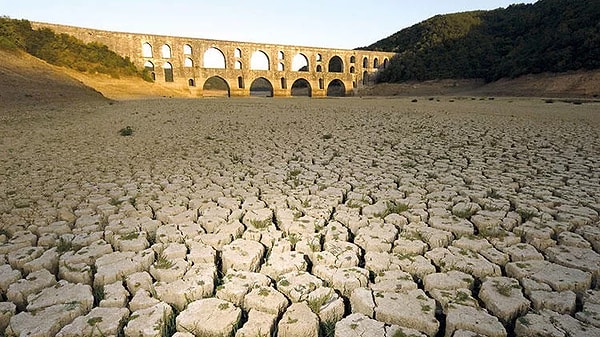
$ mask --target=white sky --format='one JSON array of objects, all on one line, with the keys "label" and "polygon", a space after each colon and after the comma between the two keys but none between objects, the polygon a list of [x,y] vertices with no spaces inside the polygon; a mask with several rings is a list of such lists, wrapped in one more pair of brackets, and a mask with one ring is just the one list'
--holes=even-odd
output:
[{"label": "white sky", "polygon": [[494,0],[422,0],[418,1],[384,0],[375,1],[363,0],[309,0],[295,1],[273,0],[195,0],[34,0],[0,0],[0,15],[23,19],[116,31],[252,42],[350,49],[368,45],[434,15],[480,9],[494,9],[516,3],[532,3],[536,1]]}]

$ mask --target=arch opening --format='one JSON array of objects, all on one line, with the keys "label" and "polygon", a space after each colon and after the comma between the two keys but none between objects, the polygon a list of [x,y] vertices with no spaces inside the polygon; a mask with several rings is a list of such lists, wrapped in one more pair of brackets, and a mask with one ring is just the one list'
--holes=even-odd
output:
[{"label": "arch opening", "polygon": [[235,62],[234,69],[242,69],[242,65],[241,60],[240,62],[239,60]]},{"label": "arch opening", "polygon": [[350,68],[350,73],[355,73],[355,68],[356,67],[352,66]]},{"label": "arch opening", "polygon": [[192,49],[191,45],[187,44],[184,44],[183,49],[183,54],[186,55],[192,55]]},{"label": "arch opening", "polygon": [[317,65],[316,70],[316,72],[322,72],[322,66],[321,65]]},{"label": "arch opening", "polygon": [[152,81],[155,81],[156,79],[156,75],[154,65],[151,61],[146,61],[144,64],[144,69],[146,73],[150,74]]},{"label": "arch opening", "polygon": [[225,57],[221,50],[215,47],[211,47],[205,51],[204,56],[203,67],[206,68],[221,69],[225,69],[226,67]]},{"label": "arch opening", "polygon": [[165,62],[163,66],[165,82],[174,82],[173,69],[171,63],[167,62]]},{"label": "arch opening", "polygon": [[300,96],[311,97],[312,95],[312,89],[310,83],[305,79],[302,78],[295,80],[291,88],[291,96]]},{"label": "arch opening", "polygon": [[356,58],[353,54],[350,58],[350,63],[354,63],[353,64],[356,62]]},{"label": "arch opening", "polygon": [[283,71],[285,70],[285,66],[283,62],[279,62],[278,65],[277,70],[279,71]]},{"label": "arch opening", "polygon": [[380,59],[376,58],[374,60],[373,66],[375,69],[379,68],[379,60]]},{"label": "arch opening", "polygon": [[250,87],[250,96],[257,97],[272,97],[273,95],[273,87],[269,80],[263,77],[259,77],[253,81]]},{"label": "arch opening", "polygon": [[169,45],[166,44],[161,47],[161,52],[162,58],[168,59],[171,58],[171,49]]},{"label": "arch opening", "polygon": [[328,72],[338,73],[342,73],[343,71],[343,63],[342,59],[338,56],[335,56],[331,58],[328,65]]},{"label": "arch opening", "polygon": [[241,49],[237,48],[234,51],[234,57],[239,58],[241,58]]},{"label": "arch opening", "polygon": [[327,89],[327,96],[332,97],[344,97],[345,95],[345,87],[344,83],[340,80],[338,79],[334,79],[336,80],[331,81],[328,86]]},{"label": "arch opening", "polygon": [[270,70],[269,62],[269,58],[266,53],[260,50],[256,50],[252,55],[250,61],[250,69],[253,70]]},{"label": "arch opening", "polygon": [[368,68],[368,64],[369,66],[368,62],[369,62],[367,57],[364,57],[363,60],[363,68]]},{"label": "arch opening", "polygon": [[187,57],[186,59],[185,57],[184,63],[184,67],[188,68],[193,67],[193,60],[191,58]]},{"label": "arch opening", "polygon": [[194,79],[188,79],[188,86],[193,87],[195,87],[196,86],[195,81]]},{"label": "arch opening", "polygon": [[209,77],[205,82],[203,86],[203,97],[230,97],[230,89],[228,83],[222,78],[218,76]]},{"label": "arch opening", "polygon": [[298,53],[293,57],[292,62],[292,71],[308,72],[309,70],[309,64],[308,59],[304,54],[300,53]]},{"label": "arch opening", "polygon": [[364,71],[363,74],[362,84],[364,85],[368,85],[369,78],[368,78],[369,76],[367,71]]},{"label": "arch opening", "polygon": [[151,58],[153,57],[152,46],[147,42],[146,42],[142,44],[142,57],[147,58]]},{"label": "arch opening", "polygon": [[388,58],[385,58],[383,62],[383,67],[385,70],[388,66],[389,61]]}]

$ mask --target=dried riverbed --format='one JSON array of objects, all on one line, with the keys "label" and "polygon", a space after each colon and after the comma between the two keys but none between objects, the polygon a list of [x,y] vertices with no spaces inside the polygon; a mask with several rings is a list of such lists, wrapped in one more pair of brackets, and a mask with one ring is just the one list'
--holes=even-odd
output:
[{"label": "dried riverbed", "polygon": [[[159,336],[176,333],[180,336],[326,336],[400,336],[476,336],[600,336],[600,127],[599,103],[548,103],[541,99],[463,99],[443,97],[411,99],[228,99],[181,100],[169,99],[4,109],[0,129],[0,331],[8,336]],[[119,132],[128,125],[134,133],[128,137]]]}]

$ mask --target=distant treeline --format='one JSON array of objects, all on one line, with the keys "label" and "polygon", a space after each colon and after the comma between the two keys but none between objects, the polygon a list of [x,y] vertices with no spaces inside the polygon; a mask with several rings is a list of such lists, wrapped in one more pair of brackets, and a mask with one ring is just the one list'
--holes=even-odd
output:
[{"label": "distant treeline", "polygon": [[83,72],[108,74],[116,78],[123,76],[139,76],[149,79],[145,72],[138,70],[128,57],[123,57],[112,51],[105,45],[93,42],[86,44],[72,36],[65,34],[57,34],[47,28],[33,30],[29,21],[12,19],[5,17],[0,17],[0,49],[9,50],[22,50],[51,64],[71,68]]},{"label": "distant treeline", "polygon": [[451,78],[480,78],[491,81],[506,77],[512,78],[526,74],[600,68],[600,0],[540,0],[533,4],[516,4],[504,9],[488,11],[476,11],[436,16],[398,32],[363,49],[398,52],[397,56],[392,59],[387,69],[380,72],[378,80],[382,82],[397,82],[409,80],[425,80]]}]

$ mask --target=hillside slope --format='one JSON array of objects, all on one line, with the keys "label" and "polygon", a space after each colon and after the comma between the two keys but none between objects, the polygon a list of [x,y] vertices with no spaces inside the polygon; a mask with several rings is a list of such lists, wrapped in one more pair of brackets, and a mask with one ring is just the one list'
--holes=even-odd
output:
[{"label": "hillside slope", "polygon": [[106,101],[102,94],[64,73],[63,69],[49,64],[22,51],[8,51],[0,50],[0,94],[0,107],[4,109],[17,106],[36,105],[51,103],[57,103],[84,100]]},{"label": "hillside slope", "polygon": [[477,11],[435,16],[414,26],[402,30],[365,48],[398,52],[398,56],[391,61],[389,67],[380,73],[379,80],[383,82],[397,82],[409,80],[425,80],[455,78],[480,78],[489,82],[504,78],[513,78],[524,75],[551,72],[557,73],[578,70],[600,69],[600,0],[541,0],[533,4],[521,4],[491,11]]}]

